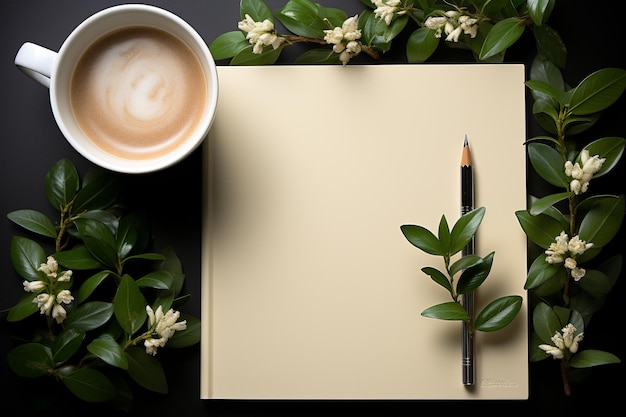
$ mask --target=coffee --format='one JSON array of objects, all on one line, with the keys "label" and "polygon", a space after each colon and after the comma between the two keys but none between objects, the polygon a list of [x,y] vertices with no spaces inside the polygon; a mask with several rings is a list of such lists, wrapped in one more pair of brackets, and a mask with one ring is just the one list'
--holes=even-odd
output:
[{"label": "coffee", "polygon": [[112,154],[125,159],[147,159],[164,155],[181,144],[197,127],[201,120],[207,100],[207,88],[203,68],[194,53],[178,38],[164,31],[148,27],[131,27],[116,31],[98,40],[87,49],[77,64],[71,82],[71,100],[74,117],[86,136],[97,146]]}]

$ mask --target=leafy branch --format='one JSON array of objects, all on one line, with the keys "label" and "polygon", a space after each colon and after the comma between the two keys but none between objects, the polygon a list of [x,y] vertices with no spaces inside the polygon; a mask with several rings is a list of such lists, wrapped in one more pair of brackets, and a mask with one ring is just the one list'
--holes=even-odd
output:
[{"label": "leafy branch", "polygon": [[[421,316],[444,320],[460,320],[466,323],[470,336],[474,337],[476,331],[489,332],[499,330],[511,323],[520,311],[522,304],[522,297],[516,295],[499,298],[492,301],[479,312],[474,320],[468,313],[459,300],[459,296],[475,291],[484,283],[490,273],[494,258],[496,252],[492,252],[484,257],[471,254],[463,255],[453,262],[453,257],[464,249],[474,237],[485,214],[485,208],[481,207],[467,213],[460,217],[451,230],[445,217],[441,217],[438,229],[438,237],[422,226],[414,225],[401,225],[401,230],[406,239],[414,246],[428,254],[442,257],[444,265],[444,271],[433,267],[423,267],[421,270],[449,293],[452,301],[434,305],[422,311]],[[454,283],[457,275],[459,280]]]},{"label": "leafy branch", "polygon": [[164,370],[155,356],[159,347],[182,348],[198,343],[200,338],[200,320],[174,310],[185,303],[189,296],[181,294],[185,278],[181,265],[174,251],[168,247],[161,253],[149,252],[150,230],[145,213],[125,208],[120,195],[120,178],[108,171],[93,168],[81,179],[71,162],[65,159],[57,162],[46,175],[45,190],[49,202],[60,214],[56,223],[40,211],[29,209],[16,210],[6,215],[10,220],[33,235],[51,243],[52,253],[48,256],[43,246],[31,238],[15,235],[11,242],[11,262],[18,275],[23,279],[25,294],[8,312],[7,321],[12,322],[31,321],[38,324],[38,316],[43,318],[43,328],[8,353],[8,364],[17,375],[27,378],[52,378],[60,382],[73,394],[84,401],[109,403],[117,408],[128,409],[133,396],[128,384],[120,383],[120,378],[129,378],[143,388],[159,393],[167,393],[168,387]]},{"label": "leafy branch", "polygon": [[526,84],[534,97],[533,113],[537,121],[550,134],[529,139],[527,145],[529,160],[539,176],[560,191],[540,198],[534,198],[530,208],[516,213],[519,223],[530,240],[542,250],[530,267],[525,286],[534,297],[533,324],[534,329],[531,338],[531,361],[538,361],[550,357],[561,360],[561,375],[566,395],[572,395],[569,380],[570,368],[581,368],[621,362],[615,355],[594,349],[579,351],[578,346],[594,313],[600,309],[619,276],[622,265],[622,256],[610,257],[596,269],[585,268],[617,234],[623,220],[626,208],[624,195],[593,195],[591,181],[607,174],[616,166],[623,155],[626,139],[619,137],[606,137],[593,140],[579,148],[579,142],[575,136],[585,132],[598,121],[602,112],[618,100],[626,87],[626,71],[618,68],[601,69],[588,76],[572,89],[566,85],[558,67],[543,57],[536,57],[531,69],[531,79]]}]

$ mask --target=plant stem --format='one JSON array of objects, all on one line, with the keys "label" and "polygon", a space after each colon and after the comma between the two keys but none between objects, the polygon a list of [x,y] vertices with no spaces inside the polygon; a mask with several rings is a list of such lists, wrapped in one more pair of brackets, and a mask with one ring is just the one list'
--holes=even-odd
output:
[{"label": "plant stem", "polygon": [[565,395],[569,397],[571,396],[571,388],[569,383],[568,374],[568,364],[566,360],[561,360],[560,366],[561,368],[561,376],[562,378]]}]

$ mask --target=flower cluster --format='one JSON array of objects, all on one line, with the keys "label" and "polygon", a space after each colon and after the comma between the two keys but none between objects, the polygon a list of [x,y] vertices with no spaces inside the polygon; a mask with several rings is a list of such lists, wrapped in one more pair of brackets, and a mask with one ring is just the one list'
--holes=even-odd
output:
[{"label": "flower cluster", "polygon": [[607,158],[600,158],[599,155],[589,156],[589,151],[585,149],[581,152],[580,157],[582,164],[582,168],[577,161],[574,165],[571,161],[565,161],[565,174],[573,178],[570,184],[571,191],[578,195],[587,191],[589,186],[589,183],[594,174],[598,172],[601,168],[606,159]]},{"label": "flower cluster", "polygon": [[561,329],[561,332],[555,332],[555,334],[551,339],[554,345],[544,344],[539,345],[539,348],[543,350],[547,353],[553,356],[554,359],[561,359],[565,356],[565,352],[576,353],[578,350],[579,344],[583,338],[583,332],[576,334],[576,327],[569,323]]},{"label": "flower cluster", "polygon": [[435,37],[440,38],[443,31],[447,36],[444,40],[451,42],[458,42],[461,33],[468,35],[472,38],[475,38],[478,30],[477,19],[463,13],[457,10],[451,10],[443,13],[443,16],[429,16],[424,23],[424,26],[431,30],[435,30]]},{"label": "flower cluster", "polygon": [[34,297],[32,302],[37,304],[41,314],[48,316],[52,315],[58,324],[62,323],[65,319],[67,315],[66,311],[62,304],[70,304],[74,299],[69,290],[56,287],[58,283],[62,283],[69,282],[72,276],[72,270],[63,271],[59,273],[58,268],[58,263],[54,257],[49,256],[46,263],[41,264],[38,270],[44,273],[46,277],[46,281],[38,280],[31,281],[25,280],[23,283],[24,291],[37,293]]},{"label": "flower cluster", "polygon": [[568,235],[563,231],[555,238],[555,242],[551,244],[549,248],[545,251],[547,263],[552,264],[564,263],[564,265],[570,272],[575,281],[580,280],[586,273],[585,269],[578,267],[575,257],[581,254],[594,245],[591,243],[587,243],[579,238],[577,235],[569,239]]},{"label": "flower cluster", "polygon": [[399,6],[402,0],[372,0],[372,2],[376,8],[374,11],[376,17],[384,21],[389,26],[395,14],[400,15],[407,13],[403,10],[400,10]]},{"label": "flower cluster", "polygon": [[328,43],[333,45],[333,52],[340,54],[339,60],[345,65],[349,62],[351,58],[359,54],[362,48],[360,40],[361,36],[361,31],[358,27],[358,14],[345,20],[341,27],[335,27],[332,29],[324,30],[325,35],[324,40]]},{"label": "flower cluster", "polygon": [[175,331],[181,331],[186,329],[187,325],[186,320],[177,323],[177,321],[181,313],[170,308],[165,315],[160,304],[155,313],[149,305],[145,307],[149,318],[149,329],[147,333],[148,337],[145,339],[144,344],[147,354],[156,355],[158,347],[164,347],[168,340],[174,335]]},{"label": "flower cluster", "polygon": [[275,50],[284,42],[284,38],[277,35],[275,31],[274,25],[270,20],[266,19],[261,22],[257,22],[249,16],[251,15],[246,14],[244,19],[238,23],[238,28],[243,31],[247,32],[246,38],[250,44],[254,45],[253,49],[253,53],[257,54],[261,54],[264,46],[272,46]]}]

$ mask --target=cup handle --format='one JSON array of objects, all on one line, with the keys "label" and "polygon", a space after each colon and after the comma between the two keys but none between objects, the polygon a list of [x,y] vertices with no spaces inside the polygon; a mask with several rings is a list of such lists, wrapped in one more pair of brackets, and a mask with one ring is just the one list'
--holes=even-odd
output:
[{"label": "cup handle", "polygon": [[58,53],[44,47],[29,42],[25,42],[20,48],[15,58],[15,64],[20,70],[33,79],[46,87],[50,88],[50,78],[53,66]]}]

